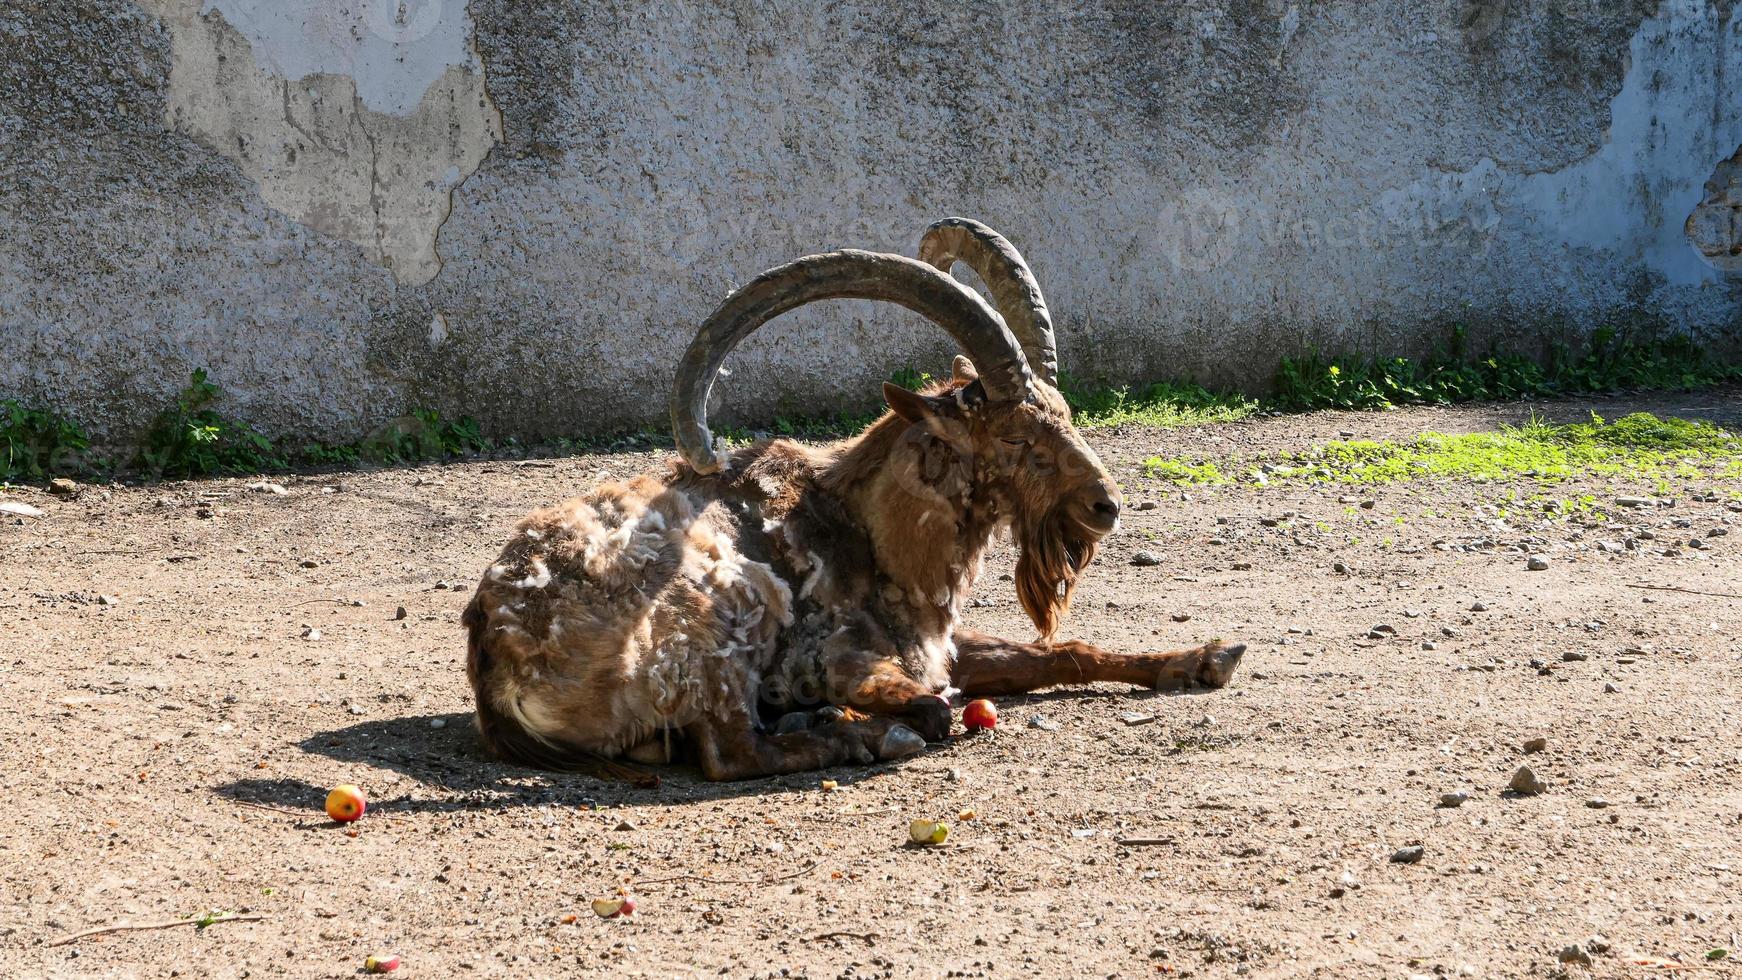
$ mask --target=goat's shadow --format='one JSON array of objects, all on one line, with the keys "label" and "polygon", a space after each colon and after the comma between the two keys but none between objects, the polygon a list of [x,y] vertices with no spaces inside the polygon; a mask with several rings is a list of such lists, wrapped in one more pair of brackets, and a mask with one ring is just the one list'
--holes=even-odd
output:
[{"label": "goat's shadow", "polygon": [[[679,806],[816,787],[823,778],[845,785],[930,760],[937,763],[952,758],[957,741],[932,746],[922,755],[901,760],[724,783],[706,781],[692,764],[640,767],[659,777],[659,785],[646,788],[589,774],[550,772],[499,762],[486,755],[472,724],[471,711],[373,720],[314,734],[297,744],[303,751],[347,764],[386,768],[411,779],[414,785],[370,804],[372,812],[424,813],[469,811],[524,806]],[[242,778],[213,787],[218,795],[239,801],[309,811],[312,818],[320,814],[328,788],[297,779]],[[1129,696],[1090,689],[1050,691],[1025,696],[1005,703],[1038,705],[1057,700],[1127,700]],[[1176,698],[1196,692],[1177,692],[1140,698],[1140,703]]]}]

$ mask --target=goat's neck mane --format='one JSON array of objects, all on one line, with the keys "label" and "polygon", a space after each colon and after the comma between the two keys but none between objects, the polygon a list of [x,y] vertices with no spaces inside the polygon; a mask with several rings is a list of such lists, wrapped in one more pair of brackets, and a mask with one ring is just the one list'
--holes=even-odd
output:
[{"label": "goat's neck mane", "polygon": [[997,509],[976,484],[972,458],[950,458],[946,464],[952,467],[947,489],[939,489],[912,470],[917,456],[926,446],[941,450],[941,444],[911,439],[911,423],[888,412],[862,434],[836,445],[830,461],[817,473],[818,487],[840,499],[870,535],[881,571],[894,585],[932,598],[940,605],[953,605],[960,592],[970,585],[997,523]]}]

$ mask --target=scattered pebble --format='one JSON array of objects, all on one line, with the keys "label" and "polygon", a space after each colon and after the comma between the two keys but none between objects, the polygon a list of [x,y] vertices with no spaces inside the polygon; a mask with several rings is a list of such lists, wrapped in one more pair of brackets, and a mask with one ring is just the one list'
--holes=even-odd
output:
[{"label": "scattered pebble", "polygon": [[311,642],[317,641],[321,639],[322,633],[319,628],[306,628],[302,634],[302,638]]},{"label": "scattered pebble", "polygon": [[1586,806],[1593,809],[1606,809],[1611,805],[1609,801],[1601,797],[1592,797],[1586,801]]},{"label": "scattered pebble", "polygon": [[1605,682],[1603,689],[1605,694],[1613,694],[1620,693],[1620,687],[1612,682]]},{"label": "scattered pebble", "polygon": [[1484,612],[1489,610],[1489,606],[1484,602],[1480,601],[1476,601],[1469,607],[1472,612]]},{"label": "scattered pebble", "polygon": [[1340,561],[1332,563],[1332,571],[1337,574],[1350,574],[1350,568],[1346,563]]},{"label": "scattered pebble", "polygon": [[1043,715],[1034,715],[1029,718],[1027,722],[1028,728],[1051,732],[1059,731],[1059,725],[1054,721]]},{"label": "scattered pebble", "polygon": [[631,832],[639,829],[633,822],[627,819],[624,819],[614,826],[614,831],[627,832]]},{"label": "scattered pebble", "polygon": [[1547,749],[1548,739],[1545,737],[1535,737],[1525,741],[1522,746],[1523,752],[1527,754],[1532,754],[1539,753]]},{"label": "scattered pebble", "polygon": [[405,606],[397,606],[394,618],[395,621],[407,619],[408,613]]},{"label": "scattered pebble", "polygon": [[1617,506],[1630,508],[1640,508],[1653,506],[1655,502],[1649,498],[1633,496],[1622,496],[1616,498],[1616,502]]},{"label": "scattered pebble", "polygon": [[1547,570],[1549,566],[1549,562],[1545,557],[1538,555],[1532,555],[1527,562],[1527,568],[1532,571],[1540,571]]},{"label": "scattered pebble", "polygon": [[1147,500],[1139,503],[1135,506],[1135,510],[1142,512],[1152,511],[1158,509],[1160,505],[1155,501],[1151,500]]},{"label": "scattered pebble", "polygon": [[1588,655],[1584,653],[1575,651],[1567,651],[1562,654],[1562,658],[1563,662],[1582,662],[1588,660]]},{"label": "scattered pebble", "polygon": [[1457,808],[1463,805],[1469,798],[1469,793],[1462,791],[1456,791],[1441,794],[1439,804],[1443,808]]},{"label": "scattered pebble", "polygon": [[432,718],[428,726],[433,729],[440,729],[445,728],[447,723],[445,719],[441,718]]},{"label": "scattered pebble", "polygon": [[1391,863],[1413,864],[1421,861],[1425,853],[1424,847],[1419,845],[1413,845],[1400,848],[1391,855],[1390,859]]},{"label": "scattered pebble", "polygon": [[1433,651],[1437,650],[1437,644],[1432,641],[1423,641],[1420,648],[1425,651]]},{"label": "scattered pebble", "polygon": [[1588,967],[1593,964],[1592,956],[1579,944],[1569,944],[1559,952],[1558,958],[1561,963],[1578,965]]},{"label": "scattered pebble", "polygon": [[1162,558],[1154,553],[1147,550],[1139,550],[1131,558],[1131,565],[1142,567],[1152,567],[1162,565]]},{"label": "scattered pebble", "polygon": [[1545,792],[1548,787],[1528,766],[1521,766],[1512,777],[1507,788],[1511,791],[1520,795],[1536,795]]},{"label": "scattered pebble", "polygon": [[1127,712],[1120,715],[1121,719],[1125,725],[1134,727],[1151,723],[1156,720],[1156,716],[1152,714],[1137,712]]},{"label": "scattered pebble", "polygon": [[66,497],[74,497],[78,495],[81,488],[76,482],[67,478],[62,477],[52,479],[48,485],[48,491],[51,495]]},{"label": "scattered pebble", "polygon": [[286,488],[279,484],[265,481],[247,484],[247,489],[252,492],[269,494],[274,495],[286,495],[288,492]]}]

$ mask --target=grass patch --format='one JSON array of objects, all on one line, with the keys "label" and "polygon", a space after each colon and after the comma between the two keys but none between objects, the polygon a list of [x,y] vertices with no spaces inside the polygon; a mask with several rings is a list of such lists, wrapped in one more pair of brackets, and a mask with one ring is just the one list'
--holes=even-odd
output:
[{"label": "grass patch", "polygon": [[[1421,479],[1506,480],[1525,476],[1552,482],[1582,475],[1622,475],[1650,481],[1662,492],[1667,492],[1668,479],[1742,479],[1742,438],[1712,423],[1634,413],[1611,423],[1594,414],[1590,421],[1557,426],[1534,418],[1523,426],[1463,435],[1427,433],[1407,442],[1358,440],[1330,442],[1312,451],[1288,457],[1283,464],[1249,470],[1255,482],[1295,480],[1350,483],[1390,483]],[[1181,485],[1230,483],[1227,471],[1213,462],[1191,463],[1154,457],[1141,464],[1143,475]],[[1569,502],[1568,510],[1588,509],[1590,500]]]},{"label": "grass patch", "polygon": [[1061,378],[1061,391],[1071,408],[1075,426],[1086,429],[1104,428],[1130,424],[1167,428],[1235,421],[1249,417],[1259,410],[1258,402],[1236,394],[1215,393],[1196,385],[1159,382],[1135,391],[1128,387],[1116,387],[1082,382],[1067,375]]},{"label": "grass patch", "polygon": [[75,423],[52,411],[29,408],[14,400],[0,401],[0,482],[39,481],[53,476],[82,470],[83,456],[89,445],[85,432]]},{"label": "grass patch", "polygon": [[159,477],[184,477],[231,473],[253,473],[282,468],[287,465],[270,440],[246,423],[230,420],[216,411],[215,404],[222,396],[222,389],[210,381],[204,368],[194,370],[188,385],[179,392],[173,405],[161,412],[149,429],[133,465]]},{"label": "grass patch", "polygon": [[1556,346],[1545,365],[1516,353],[1491,351],[1479,357],[1469,357],[1465,328],[1455,327],[1447,341],[1423,360],[1340,358],[1326,359],[1315,353],[1302,358],[1282,358],[1275,380],[1274,406],[1293,411],[1320,409],[1373,410],[1408,404],[1445,404],[1476,400],[1511,400],[1532,396],[1554,396],[1632,389],[1683,389],[1742,378],[1742,367],[1715,359],[1685,334],[1636,339],[1609,328],[1596,330],[1582,351]]}]

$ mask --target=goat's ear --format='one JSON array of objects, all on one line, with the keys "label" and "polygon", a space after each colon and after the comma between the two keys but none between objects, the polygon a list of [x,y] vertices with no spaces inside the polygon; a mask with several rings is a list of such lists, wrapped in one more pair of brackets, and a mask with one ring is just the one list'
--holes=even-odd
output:
[{"label": "goat's ear", "polygon": [[897,415],[911,423],[918,423],[945,413],[948,407],[954,405],[954,399],[925,396],[889,382],[884,382],[883,391],[886,402]]},{"label": "goat's ear", "polygon": [[955,381],[966,383],[978,380],[979,373],[967,356],[961,355],[956,355],[952,364],[952,374]]}]

